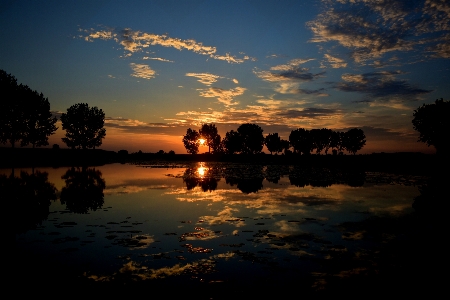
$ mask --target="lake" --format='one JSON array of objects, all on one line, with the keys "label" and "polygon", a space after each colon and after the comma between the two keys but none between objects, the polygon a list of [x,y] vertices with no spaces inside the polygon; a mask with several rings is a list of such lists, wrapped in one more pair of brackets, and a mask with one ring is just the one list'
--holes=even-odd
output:
[{"label": "lake", "polygon": [[153,290],[160,289],[181,293],[195,290],[199,297],[214,298],[235,296],[250,291],[257,296],[275,290],[279,295],[292,290],[310,293],[376,291],[411,289],[411,284],[435,284],[425,272],[430,272],[430,244],[435,241],[422,221],[418,220],[412,204],[419,197],[426,178],[419,176],[295,166],[192,162],[163,164],[109,164],[95,167],[67,168],[0,169],[2,188],[12,203],[15,240],[14,258],[17,265],[15,279],[23,283],[39,283],[45,290],[51,287],[97,287],[101,290],[120,291],[127,287]]}]

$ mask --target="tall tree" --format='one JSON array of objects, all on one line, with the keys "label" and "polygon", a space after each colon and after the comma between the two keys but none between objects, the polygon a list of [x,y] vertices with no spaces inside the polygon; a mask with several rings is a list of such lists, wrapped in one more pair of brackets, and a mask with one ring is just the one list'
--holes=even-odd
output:
[{"label": "tall tree", "polygon": [[84,149],[89,148],[94,148],[102,144],[102,139],[106,136],[106,131],[104,128],[104,122],[105,116],[104,112],[96,107],[89,107],[87,103],[80,103],[73,105],[67,109],[67,113],[61,114],[62,128],[66,131],[65,138],[62,138],[63,142],[69,147],[74,148],[80,148]]},{"label": "tall tree", "polygon": [[355,155],[358,150],[362,149],[362,148],[366,143],[365,137],[366,139],[366,137],[362,129],[354,128],[345,132],[343,141],[343,145],[346,150],[354,155]]},{"label": "tall tree", "polygon": [[26,124],[26,130],[21,142],[21,146],[32,144],[33,148],[48,145],[48,137],[54,133],[57,128],[55,124],[57,120],[56,117],[52,117],[52,113],[50,111],[50,104],[47,97],[46,99],[43,94],[28,88],[24,91],[27,94],[26,99],[25,114],[26,118],[24,121]]},{"label": "tall tree", "polygon": [[299,129],[292,130],[290,135],[289,136],[289,141],[293,148],[294,148],[294,152],[298,153],[298,154],[302,153],[304,155],[309,155],[313,148],[313,144],[310,131],[303,128],[297,128]]},{"label": "tall tree", "polygon": [[233,154],[241,152],[242,146],[242,140],[241,136],[237,131],[231,130],[231,131],[226,133],[224,140],[222,141],[223,145],[224,151],[227,154]]},{"label": "tall tree", "polygon": [[206,140],[206,144],[208,147],[208,152],[211,152],[211,148],[213,148],[213,152],[215,147],[216,149],[218,145],[217,140],[217,136],[219,136],[219,145],[220,143],[220,135],[218,135],[218,131],[215,125],[213,124],[202,124],[201,129],[200,128],[199,133],[202,138]]},{"label": "tall tree", "polygon": [[186,134],[183,138],[183,143],[188,153],[193,154],[197,154],[200,143],[199,138],[200,140],[200,135],[197,131],[190,128],[188,128]]},{"label": "tall tree", "polygon": [[266,146],[270,153],[275,152],[277,153],[282,151],[281,139],[280,138],[278,135],[278,133],[272,133],[274,134],[269,134],[265,137],[264,142]]},{"label": "tall tree", "polygon": [[441,98],[436,100],[435,103],[426,105],[424,104],[414,111],[413,115],[414,117],[412,121],[414,129],[420,133],[418,141],[426,143],[428,147],[432,144],[435,148],[438,155],[445,154],[450,155],[450,101],[445,101]]},{"label": "tall tree", "polygon": [[50,110],[50,105],[47,98],[44,98],[43,94],[32,90],[27,86],[22,84],[18,85],[15,77],[7,73],[3,70],[0,70],[0,90],[4,96],[0,99],[0,142],[5,143],[9,141],[14,149],[16,142],[21,142],[21,147],[31,143],[33,147],[37,146],[48,145],[48,136],[54,133],[57,129],[55,125],[56,118],[52,118]]},{"label": "tall tree", "polygon": [[241,137],[242,141],[242,146],[241,153],[246,154],[255,154],[260,153],[263,147],[264,143],[263,129],[259,126],[255,124],[246,123],[239,126],[237,131]]}]

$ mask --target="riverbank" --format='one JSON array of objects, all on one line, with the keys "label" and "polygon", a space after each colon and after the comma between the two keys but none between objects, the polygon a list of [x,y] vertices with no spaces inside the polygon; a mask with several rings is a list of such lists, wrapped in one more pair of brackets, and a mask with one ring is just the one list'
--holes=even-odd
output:
[{"label": "riverbank", "polygon": [[168,165],[182,163],[207,162],[225,162],[259,164],[299,165],[309,167],[339,168],[344,169],[351,168],[366,171],[400,172],[405,173],[426,175],[434,172],[435,168],[443,163],[434,155],[419,153],[376,153],[365,155],[310,155],[306,156],[294,155],[272,155],[268,154],[248,155],[229,155],[199,154],[194,155],[188,154],[127,153],[93,149],[81,150],[77,149],[23,148],[12,148],[0,147],[0,168],[23,167],[39,167],[48,166],[55,167],[84,165],[89,166],[95,166],[114,163],[153,164]]}]

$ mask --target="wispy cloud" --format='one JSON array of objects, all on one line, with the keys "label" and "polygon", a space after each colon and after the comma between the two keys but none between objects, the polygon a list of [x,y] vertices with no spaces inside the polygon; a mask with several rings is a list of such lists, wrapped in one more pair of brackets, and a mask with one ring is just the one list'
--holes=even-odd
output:
[{"label": "wispy cloud", "polygon": [[209,89],[200,91],[200,96],[203,97],[213,97],[218,99],[218,101],[226,106],[229,106],[239,104],[236,102],[234,102],[234,98],[241,95],[245,92],[246,88],[238,87],[231,89],[228,90],[216,87],[210,87]]},{"label": "wispy cloud", "polygon": [[139,78],[150,79],[155,77],[156,73],[155,71],[151,69],[148,65],[142,64],[131,63],[130,66],[133,70],[133,72],[131,75],[131,76]]},{"label": "wispy cloud", "polygon": [[121,45],[130,55],[141,51],[145,48],[156,46],[169,47],[174,49],[191,51],[198,54],[208,56],[213,59],[225,61],[229,63],[234,63],[238,64],[242,63],[246,60],[253,60],[253,58],[246,56],[239,58],[228,53],[218,55],[216,47],[203,45],[203,43],[190,39],[183,40],[183,39],[171,37],[165,34],[161,35],[131,30],[133,29],[128,28],[120,30],[109,28],[98,30],[92,28],[86,30],[80,29],[83,34],[79,36],[87,41],[92,41],[96,39],[109,40],[113,40]]},{"label": "wispy cloud", "polygon": [[316,19],[307,24],[314,34],[311,42],[321,43],[328,42],[335,42],[351,51],[351,55],[355,62],[363,63],[367,60],[380,58],[385,54],[396,51],[409,51],[432,52],[434,57],[449,57],[450,27],[449,15],[450,7],[449,1],[437,0],[411,1],[391,0],[372,1],[360,0],[341,0],[339,1],[323,1],[327,6],[324,12],[318,15]]},{"label": "wispy cloud", "polygon": [[175,61],[168,60],[163,58],[151,57],[143,57],[144,60],[155,60],[165,62],[169,62],[173,63]]},{"label": "wispy cloud", "polygon": [[309,82],[321,77],[325,74],[325,72],[311,73],[308,68],[303,68],[299,66],[315,59],[294,59],[285,64],[283,64],[271,67],[269,71],[263,71],[253,70],[254,74],[259,78],[267,82],[271,82],[277,84],[274,90],[279,93],[286,94],[318,94],[327,95],[318,90],[308,90],[300,88],[300,83]]},{"label": "wispy cloud", "polygon": [[222,78],[222,77],[208,73],[186,73],[186,76],[191,77],[195,77],[199,79],[197,81],[208,86],[216,82],[218,78]]},{"label": "wispy cloud", "polygon": [[325,54],[324,56],[325,58],[330,64],[332,68],[343,68],[347,67],[347,63],[342,59],[336,58],[338,57],[334,57],[328,54]]}]

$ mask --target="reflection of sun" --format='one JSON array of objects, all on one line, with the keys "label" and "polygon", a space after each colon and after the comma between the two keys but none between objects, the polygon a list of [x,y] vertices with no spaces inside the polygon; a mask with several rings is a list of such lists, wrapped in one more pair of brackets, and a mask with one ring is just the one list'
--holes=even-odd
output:
[{"label": "reflection of sun", "polygon": [[208,168],[206,168],[202,165],[204,164],[201,164],[200,167],[197,168],[197,173],[198,173],[200,177],[204,177],[205,173],[207,172]]},{"label": "reflection of sun", "polygon": [[199,138],[200,145],[205,145],[203,144],[207,141],[206,140],[201,138],[200,140]]}]

